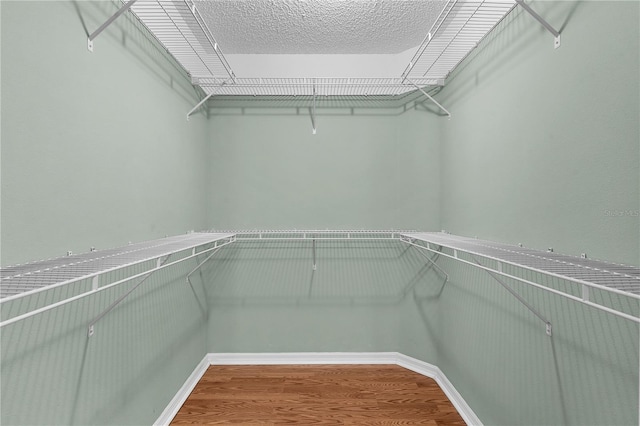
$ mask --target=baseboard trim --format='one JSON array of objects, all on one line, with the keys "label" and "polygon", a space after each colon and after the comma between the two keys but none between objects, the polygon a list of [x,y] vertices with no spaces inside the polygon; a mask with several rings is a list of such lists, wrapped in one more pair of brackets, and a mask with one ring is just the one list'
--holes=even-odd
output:
[{"label": "baseboard trim", "polygon": [[168,425],[175,416],[209,365],[252,365],[349,364],[396,364],[420,374],[434,379],[442,389],[467,424],[482,426],[482,423],[478,417],[442,371],[436,366],[397,352],[374,352],[368,353],[344,352],[329,352],[325,353],[210,353],[205,356],[165,409],[154,425]]},{"label": "baseboard trim", "polygon": [[154,426],[169,425],[206,371],[211,364],[207,355],[198,364],[194,370],[181,387],[158,418],[154,423]]},{"label": "baseboard trim", "polygon": [[415,372],[434,379],[452,403],[467,425],[475,425],[482,426],[482,422],[442,371],[436,366],[400,353],[397,353],[397,365],[404,367]]},{"label": "baseboard trim", "polygon": [[328,352],[324,353],[212,353],[208,354],[208,358],[211,365],[292,365],[308,364],[310,365],[317,364],[396,364],[398,354],[394,352],[364,353],[359,353]]}]

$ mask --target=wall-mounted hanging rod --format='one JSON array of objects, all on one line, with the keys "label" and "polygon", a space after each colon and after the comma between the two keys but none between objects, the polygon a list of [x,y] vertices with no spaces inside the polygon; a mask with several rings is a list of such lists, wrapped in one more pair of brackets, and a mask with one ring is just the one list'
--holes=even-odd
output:
[{"label": "wall-mounted hanging rod", "polygon": [[88,37],[88,42],[87,46],[89,51],[93,52],[93,40],[102,32],[114,21],[121,15],[125,12],[131,8],[131,6],[138,0],[130,0],[124,5],[112,16]]},{"label": "wall-mounted hanging rod", "polygon": [[450,119],[451,117],[451,113],[447,110],[431,96],[424,90],[412,81],[408,79],[405,80],[408,81],[408,82],[421,92],[429,99],[438,106],[441,110],[445,112]]},{"label": "wall-mounted hanging rod", "polygon": [[528,5],[522,0],[515,0],[518,5],[519,5],[548,30],[554,37],[554,49],[560,47],[561,37],[560,33],[553,27],[543,18],[537,13]]}]

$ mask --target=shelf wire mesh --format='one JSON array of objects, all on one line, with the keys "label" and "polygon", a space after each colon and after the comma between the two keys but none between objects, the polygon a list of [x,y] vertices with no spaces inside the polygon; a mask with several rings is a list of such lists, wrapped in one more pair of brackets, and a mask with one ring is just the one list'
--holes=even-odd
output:
[{"label": "shelf wire mesh", "polygon": [[232,234],[192,233],[128,245],[128,246],[85,253],[7,267],[0,270],[0,299],[6,299],[18,297],[37,290],[62,285],[76,281],[162,257],[182,251],[230,238]]},{"label": "shelf wire mesh", "polygon": [[450,0],[446,5],[401,76],[407,78],[445,79],[457,66],[479,43],[516,5],[515,0]]},{"label": "shelf wire mesh", "polygon": [[636,297],[640,295],[640,268],[596,260],[565,255],[552,252],[546,252],[523,247],[442,233],[408,233],[403,235],[409,238],[464,252],[507,263],[526,269],[556,276],[574,281],[590,283],[605,289],[613,289],[627,293]]}]

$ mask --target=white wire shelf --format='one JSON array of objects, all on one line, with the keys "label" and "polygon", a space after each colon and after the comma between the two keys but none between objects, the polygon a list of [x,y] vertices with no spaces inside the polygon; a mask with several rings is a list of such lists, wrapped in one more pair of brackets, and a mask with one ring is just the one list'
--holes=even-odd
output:
[{"label": "white wire shelf", "polygon": [[205,22],[200,15],[193,2],[189,0],[138,0],[131,6],[131,10],[135,15],[182,66],[190,75],[206,75],[228,79],[233,79],[234,75],[218,44],[207,27]]},{"label": "white wire shelf", "polygon": [[5,302],[80,281],[98,277],[106,273],[164,257],[187,250],[192,250],[195,255],[196,248],[211,244],[218,246],[231,242],[235,239],[232,234],[192,233],[134,244],[122,247],[45,260],[0,269],[0,304]]},{"label": "white wire shelf", "polygon": [[211,232],[228,232],[233,233],[236,237],[236,241],[302,241],[307,240],[320,241],[324,240],[328,241],[347,240],[353,241],[364,240],[398,240],[401,234],[415,231],[389,230],[242,230],[224,231],[216,230]]},{"label": "white wire shelf", "polygon": [[[548,252],[516,246],[441,233],[422,232],[420,233],[406,233],[399,236],[402,242],[436,253],[485,270],[492,274],[514,279],[524,283],[636,322],[640,324],[640,317],[610,307],[594,301],[589,294],[589,289],[595,289],[628,297],[640,301],[640,268]],[[507,265],[571,282],[579,285],[577,292],[563,291],[504,272],[502,268]],[[478,262],[477,258],[494,262],[494,264]],[[448,252],[442,251],[444,247]]]},{"label": "white wire shelf", "polygon": [[207,95],[248,96],[397,96],[415,91],[417,86],[422,87],[443,86],[447,76],[516,5],[515,0],[449,0],[421,44],[400,78],[236,78],[220,48],[192,0],[137,0],[130,8],[137,17],[166,48],[192,77],[192,83],[201,87]]},{"label": "white wire shelf", "polygon": [[432,26],[402,75],[403,80],[423,78],[432,79],[445,79],[456,67],[478,44],[516,5],[515,0],[450,0]]},{"label": "white wire shelf", "polygon": [[[217,96],[315,96],[320,98],[329,96],[334,97],[359,96],[398,96],[415,91],[416,87],[400,78],[235,78],[232,82],[219,78],[192,76],[192,82],[200,86],[208,93],[213,93]],[[441,86],[445,83],[443,79],[420,78],[413,81],[418,86]]]}]

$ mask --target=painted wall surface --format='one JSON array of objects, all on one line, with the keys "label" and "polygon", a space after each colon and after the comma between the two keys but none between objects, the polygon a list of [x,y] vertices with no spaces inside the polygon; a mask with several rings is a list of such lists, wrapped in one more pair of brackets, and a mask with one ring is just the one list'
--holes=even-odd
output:
[{"label": "painted wall surface", "polygon": [[553,50],[553,36],[522,10],[518,9],[505,19],[448,81],[438,98],[455,116],[450,122],[442,122],[442,227],[451,233],[513,243],[545,250],[551,246],[557,252],[580,256],[582,252],[593,258],[634,265],[640,265],[640,91],[639,74],[640,39],[638,2],[558,2],[536,1],[531,5],[554,26],[562,29],[562,46]]},{"label": "painted wall surface", "polygon": [[425,111],[413,111],[398,115],[318,115],[317,120],[317,135],[312,134],[308,109],[300,109],[299,116],[274,109],[264,112],[247,109],[240,115],[214,115],[210,119],[209,227],[217,229],[410,229],[433,230],[439,227],[439,182],[440,158],[436,117]]},{"label": "painted wall surface", "polygon": [[[514,243],[576,255],[585,252],[591,257],[639,265],[639,100],[639,2],[535,2],[530,4],[553,25],[562,29],[562,47],[553,50],[553,37],[522,11],[510,15],[456,72],[438,98],[453,113],[452,121],[442,122],[442,227],[452,233]],[[554,424],[583,425],[638,424],[638,326],[634,323],[516,283],[508,283],[553,324],[553,337],[546,336],[543,323],[483,271],[442,258],[440,265],[452,276],[437,302],[439,328],[433,342],[438,350],[437,363],[485,424],[508,425]],[[638,302],[592,292],[592,298],[637,316]],[[552,287],[565,287],[561,281],[528,276]]]},{"label": "painted wall surface", "polygon": [[[67,250],[82,252],[94,246],[100,249],[205,227],[205,162],[203,158],[206,127],[203,116],[196,116],[187,124],[185,114],[197,101],[189,81],[127,14],[96,39],[94,53],[87,52],[85,27],[92,32],[116,10],[117,2],[1,2],[2,106],[2,265],[65,254]],[[97,325],[94,337],[87,338],[87,324],[135,283],[129,283],[2,328],[0,423],[36,425],[97,424],[152,424],[205,353],[206,324],[192,291],[184,282],[184,276],[196,261],[154,275]],[[61,290],[1,305],[3,318],[77,292],[91,284],[84,282]]]},{"label": "painted wall surface", "polygon": [[3,266],[63,255],[70,250],[76,253],[88,251],[90,247],[106,248],[205,228],[206,161],[203,156],[207,129],[205,116],[197,115],[188,123],[185,115],[199,99],[178,64],[167,60],[166,55],[139,27],[130,15],[124,15],[96,39],[93,54],[86,49],[87,36],[118,9],[115,2],[24,2],[2,1],[2,153],[1,260]]},{"label": "painted wall surface", "polygon": [[209,352],[339,352],[402,351],[435,363],[436,349],[432,343],[432,335],[437,323],[434,295],[441,289],[442,279],[416,250],[396,241],[335,242],[321,241],[316,242],[316,271],[313,270],[313,246],[311,241],[295,242],[240,242],[222,251],[204,271],[209,308]]},{"label": "painted wall surface", "polygon": [[[273,109],[263,112],[248,107],[242,115],[214,114],[211,119],[211,158],[209,220],[213,229],[438,229],[439,163],[437,117],[427,111],[410,111],[404,114],[384,115],[370,111],[364,115],[323,111],[317,118],[317,135],[312,135],[310,118],[306,108],[298,115],[287,115],[290,111]],[[367,351],[399,351],[404,346],[434,363],[434,349],[428,334],[430,324],[425,322],[415,302],[415,295],[425,283],[425,260],[396,243],[317,243],[318,271],[312,271],[312,242],[297,243],[241,243],[221,253],[211,270],[209,300],[211,310],[208,348],[212,352]]]},{"label": "painted wall surface", "polygon": [[[639,329],[636,323],[513,281],[502,280],[523,297],[532,307],[552,324],[553,336],[547,336],[544,323],[483,270],[469,266],[460,266],[459,262],[444,258],[437,262],[451,276],[435,304],[439,327],[435,330],[433,342],[437,350],[438,365],[485,425],[638,425],[638,367]],[[600,294],[592,289],[590,298],[636,316],[640,307],[637,301],[632,302],[627,298]],[[563,282],[529,274],[528,278],[536,280],[554,288],[568,288]]]},{"label": "painted wall surface", "polygon": [[[195,258],[153,274],[113,310],[95,324],[93,336],[88,337],[88,325],[116,300],[141,280],[134,280],[2,328],[0,347],[1,401],[0,422],[4,425],[133,425],[153,424],[206,352],[207,324],[204,311],[199,308],[200,294],[195,293],[185,282],[185,275],[197,265]],[[47,302],[54,302],[79,293],[81,289],[91,288],[91,279],[74,285],[5,303],[2,307],[3,320]],[[115,273],[100,279],[121,279],[130,274],[144,272],[141,266],[122,273]],[[200,284],[195,277],[194,285]]]}]

